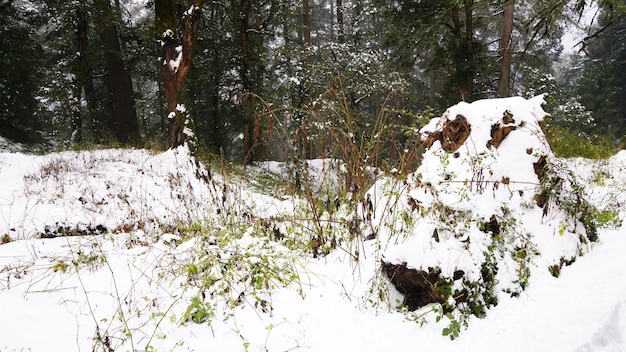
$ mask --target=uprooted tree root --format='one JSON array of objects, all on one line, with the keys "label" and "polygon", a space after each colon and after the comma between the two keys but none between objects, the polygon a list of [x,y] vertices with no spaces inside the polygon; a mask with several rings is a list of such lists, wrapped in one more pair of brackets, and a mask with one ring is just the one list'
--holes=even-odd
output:
[{"label": "uprooted tree root", "polygon": [[[543,154],[533,165],[535,173],[542,184],[546,183],[548,179],[547,171],[548,165],[546,157]],[[543,188],[535,197],[535,201],[538,207],[542,208],[546,210],[545,206],[548,202],[550,195],[550,188]]]},{"label": "uprooted tree root", "polygon": [[496,123],[491,126],[491,134],[490,132],[491,139],[487,143],[487,148],[492,146],[497,149],[501,144],[504,139],[513,131],[519,127],[523,127],[525,123],[523,120],[519,125],[515,125],[515,121],[512,114],[508,111],[505,111],[501,121]]},{"label": "uprooted tree root", "polygon": [[505,138],[507,137],[509,133],[517,129],[517,126],[503,126],[499,123],[492,125],[491,132],[491,140],[488,141],[487,145],[488,147],[492,146],[497,149]]},{"label": "uprooted tree root", "polygon": [[407,263],[397,264],[386,263],[383,261],[381,265],[384,272],[400,293],[404,294],[404,298],[403,305],[412,311],[431,303],[439,303],[443,305],[447,299],[440,291],[437,286],[441,278],[439,268],[429,268],[428,272],[407,267]]},{"label": "uprooted tree root", "polygon": [[471,128],[465,116],[458,114],[454,120],[447,120],[440,131],[433,132],[426,140],[423,145],[427,149],[431,147],[435,141],[440,141],[443,149],[447,152],[454,152],[466,141],[470,134]]},{"label": "uprooted tree root", "polygon": [[[455,119],[446,121],[440,131],[436,131],[429,135],[423,146],[427,149],[431,147],[435,141],[440,141],[443,149],[447,152],[455,152],[464,143],[469,136],[471,131],[471,127],[467,120],[464,116],[459,114]],[[488,147],[492,146],[497,149],[505,138],[513,131],[520,127],[524,126],[523,120],[519,125],[515,125],[515,121],[512,114],[506,110],[501,121],[492,125],[491,130],[491,138],[487,143]]]}]

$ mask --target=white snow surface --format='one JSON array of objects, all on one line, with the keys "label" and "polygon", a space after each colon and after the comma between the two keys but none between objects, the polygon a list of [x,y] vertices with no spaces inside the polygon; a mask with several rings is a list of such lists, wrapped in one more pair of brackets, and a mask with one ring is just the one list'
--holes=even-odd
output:
[{"label": "white snow surface", "polygon": [[[314,259],[310,253],[290,250],[287,244],[257,235],[251,221],[284,217],[296,220],[304,201],[291,196],[271,196],[257,191],[248,183],[212,171],[210,175],[182,148],[157,154],[142,150],[104,150],[55,153],[39,156],[0,150],[0,236],[7,234],[13,241],[0,246],[0,351],[105,351],[105,345],[96,342],[97,335],[114,350],[199,351],[392,351],[626,351],[626,230],[622,227],[600,230],[599,241],[580,249],[577,242],[579,228],[570,226],[558,232],[565,218],[557,210],[546,217],[533,202],[538,180],[531,166],[542,155],[552,155],[537,123],[546,115],[541,108],[542,97],[487,100],[454,106],[422,132],[434,131],[437,123],[463,114],[473,131],[456,158],[442,150],[438,141],[426,152],[421,167],[403,183],[381,178],[368,193],[375,212],[372,223],[380,228],[377,239],[339,243],[341,248]],[[438,265],[445,274],[460,269],[476,277],[475,265],[483,260],[484,235],[473,222],[450,221],[450,229],[439,231],[440,242],[431,242],[431,235],[437,224],[430,214],[413,214],[414,226],[385,224],[396,232],[384,230],[385,213],[395,203],[407,206],[409,197],[419,202],[422,208],[439,201],[458,213],[471,214],[472,219],[508,216],[517,219],[515,233],[528,234],[541,254],[534,258],[530,283],[516,298],[501,293],[498,305],[489,309],[484,319],[472,317],[454,342],[440,333],[449,323],[447,317],[436,323],[433,314],[426,314],[428,323],[421,327],[371,292],[379,280],[380,259],[405,263],[416,268]],[[206,291],[206,300],[215,308],[213,320],[199,324],[181,320],[192,299],[200,294],[190,286],[190,263],[198,263],[204,252],[219,253],[215,260],[224,261],[234,258],[245,272],[231,287],[235,292]],[[584,184],[588,200],[597,205],[626,203],[626,150],[600,162],[582,159],[557,160]],[[259,300],[249,294],[237,296],[255,284],[244,269],[267,265],[297,273],[299,280],[284,285],[275,280],[260,283]],[[491,127],[508,110],[518,126],[497,149],[486,147]],[[221,219],[241,219],[241,234],[219,249]],[[583,252],[571,266],[563,267],[559,278],[552,277],[546,268],[563,255]],[[214,224],[215,232],[203,237],[167,229],[203,223]],[[88,235],[42,238],[61,229],[83,229]],[[311,174],[330,168],[327,160],[310,161]],[[282,170],[279,163],[267,163],[261,168],[278,178]],[[508,285],[512,274],[503,269],[498,275],[503,289]],[[211,274],[217,282],[228,274],[211,267]],[[359,261],[347,253],[359,248]],[[468,248],[458,244],[470,236]],[[502,183],[503,176],[511,179],[508,185]],[[483,167],[475,168],[477,157]],[[457,242],[455,232],[463,232]]]}]

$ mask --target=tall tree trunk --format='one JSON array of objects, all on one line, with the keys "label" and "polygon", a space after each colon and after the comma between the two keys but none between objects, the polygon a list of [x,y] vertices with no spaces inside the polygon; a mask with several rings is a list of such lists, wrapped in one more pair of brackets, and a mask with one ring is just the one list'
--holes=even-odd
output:
[{"label": "tall tree trunk", "polygon": [[[303,46],[305,52],[304,65],[306,71],[311,67],[311,56],[308,50],[311,45],[311,30],[310,13],[309,0],[302,0],[302,9],[303,13],[302,18],[302,30],[304,39]],[[308,137],[308,128],[304,120],[305,114],[299,114],[299,125],[296,134],[295,142],[298,147],[299,151],[303,153],[302,157],[309,160],[312,156],[312,150],[313,148]],[[305,99],[307,99],[308,89],[305,84],[303,86],[302,95],[300,101],[300,108],[303,104]]]},{"label": "tall tree trunk", "polygon": [[111,7],[109,0],[97,0],[96,2],[101,8],[103,12],[103,25],[101,35],[104,46],[104,51],[109,77],[109,90],[112,100],[115,126],[114,129],[116,139],[120,142],[135,145],[139,142],[139,129],[135,105],[131,76],[125,68],[120,45],[118,31],[114,21],[122,18],[117,17]]},{"label": "tall tree trunk", "polygon": [[337,11],[338,41],[341,43],[345,42],[344,41],[344,22],[343,9],[342,0],[336,0]]},{"label": "tall tree trunk", "polygon": [[453,29],[455,40],[456,53],[454,55],[455,59],[454,61],[459,92],[461,100],[466,101],[471,100],[473,93],[473,84],[475,73],[473,66],[474,55],[473,46],[473,10],[474,0],[464,0],[463,5],[464,14],[463,19],[464,23],[462,24],[461,15],[457,7],[453,8],[452,15],[454,24]]},{"label": "tall tree trunk", "polygon": [[510,88],[511,66],[512,56],[511,37],[513,26],[515,0],[509,0],[505,5],[503,15],[503,30],[499,48],[499,55],[501,56],[499,84],[499,97],[506,97],[510,96]]},{"label": "tall tree trunk", "polygon": [[[78,55],[78,70],[77,70],[75,87],[73,88],[76,100],[80,98],[84,86],[89,107],[89,98],[88,93],[94,93],[87,90],[87,84],[91,83],[90,87],[93,89],[93,85],[91,81],[91,75],[90,64],[87,50],[88,44],[88,18],[87,11],[83,10],[84,3],[81,3],[77,11],[77,23],[75,35],[75,43]],[[72,128],[72,142],[79,143],[83,142],[82,115],[79,106],[72,106],[75,104],[70,102],[72,114],[71,126]]]},{"label": "tall tree trunk", "polygon": [[436,62],[437,48],[437,44],[434,40],[430,46],[429,81],[428,99],[428,103],[430,107],[435,107],[436,101],[436,95],[437,89],[436,85],[437,73]]},{"label": "tall tree trunk", "polygon": [[[191,121],[185,108],[179,106],[180,94],[184,85],[185,78],[192,65],[194,43],[198,25],[201,18],[201,12],[202,0],[192,0],[191,6],[184,12],[181,23],[181,28],[178,28],[176,21],[176,14],[174,6],[174,0],[155,0],[155,23],[157,43],[157,48],[159,55],[159,69],[161,73],[167,108],[170,120],[170,148],[175,148],[190,141],[189,130]],[[180,32],[180,40],[176,35]]]},{"label": "tall tree trunk", "polygon": [[213,148],[214,152],[219,153],[226,144],[223,134],[222,114],[220,114],[220,107],[221,101],[220,94],[222,70],[216,70],[222,63],[220,62],[222,56],[220,48],[217,48],[213,58],[213,69],[214,71],[211,77],[213,88],[210,95],[210,111],[209,115],[210,127],[209,125],[211,139],[210,143]]},{"label": "tall tree trunk", "polygon": [[[264,37],[278,9],[278,1],[265,2],[270,5],[255,9],[252,4],[259,4],[250,0],[239,0],[237,17],[239,21],[240,41],[241,49],[240,74],[242,87],[241,104],[243,116],[244,147],[244,161],[248,163],[253,161],[262,155],[264,146],[261,139],[262,119],[256,112],[258,101],[253,94],[259,94],[263,86],[263,76],[264,68],[261,62],[260,57],[264,47],[263,43]],[[259,12],[253,14],[255,18],[250,17],[253,8]],[[233,0],[232,5],[236,4],[237,0]]]},{"label": "tall tree trunk", "polygon": [[304,46],[308,48],[311,44],[311,30],[310,32],[311,26],[310,19],[309,0],[303,0],[302,3],[303,14],[302,15],[303,34],[304,40]]},{"label": "tall tree trunk", "polygon": [[[77,67],[74,72],[75,76],[74,90],[73,94],[77,102],[71,103],[72,119],[72,141],[79,143],[83,142],[85,132],[82,125],[87,121],[93,124],[93,133],[98,138],[109,132],[107,127],[105,114],[99,109],[93,77],[92,66],[93,55],[91,54],[89,38],[88,32],[90,23],[89,11],[86,0],[81,0],[76,10],[77,23],[75,33],[75,41],[76,51],[78,54]],[[87,111],[86,117],[81,110],[79,100],[83,98],[83,93],[87,104]]]},{"label": "tall tree trunk", "polygon": [[254,98],[248,94],[254,90],[251,74],[250,30],[251,29],[249,21],[250,7],[249,0],[240,0],[239,5],[239,14],[241,37],[241,76],[243,92],[242,100],[243,128],[243,145],[244,161],[246,164],[255,160],[254,149],[256,136],[254,134],[254,120],[251,116],[255,106]]},{"label": "tall tree trunk", "polygon": [[471,100],[473,93],[473,84],[476,71],[473,68],[474,53],[473,48],[474,33],[473,20],[473,10],[474,0],[464,0],[465,18],[465,27],[464,46],[462,49],[463,54],[462,55],[463,61],[462,65],[465,65],[463,79],[461,83],[461,96],[463,100]]}]

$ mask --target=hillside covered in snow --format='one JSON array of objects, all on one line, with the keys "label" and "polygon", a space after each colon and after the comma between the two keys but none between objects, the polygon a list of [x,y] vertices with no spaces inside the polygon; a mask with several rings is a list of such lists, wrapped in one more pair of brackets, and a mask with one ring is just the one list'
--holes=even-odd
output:
[{"label": "hillside covered in snow", "polygon": [[438,351],[500,350],[626,351],[626,232],[623,226],[626,176],[626,151],[605,160],[561,159],[554,156],[541,130],[543,95],[531,99],[515,98],[485,100],[455,105],[418,132],[426,148],[419,167],[405,178],[378,174],[363,198],[351,203],[336,192],[344,171],[338,160],[306,160],[305,187],[298,192],[290,186],[295,166],[271,161],[242,170],[217,163],[206,166],[194,159],[184,147],[157,154],[142,150],[114,149],[32,155],[7,145],[0,153],[0,326],[0,351],[124,351],[128,350],[173,351],[363,351],[422,349]]}]

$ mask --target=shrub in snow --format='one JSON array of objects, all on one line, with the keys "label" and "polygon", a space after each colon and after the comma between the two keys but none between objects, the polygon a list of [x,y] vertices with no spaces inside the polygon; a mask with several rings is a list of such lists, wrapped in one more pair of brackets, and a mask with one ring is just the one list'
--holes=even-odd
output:
[{"label": "shrub in snow", "polygon": [[501,295],[517,296],[530,284],[532,275],[539,272],[558,274],[561,267],[574,261],[577,255],[583,254],[597,237],[596,209],[587,202],[582,189],[570,171],[553,155],[539,124],[546,115],[542,107],[544,96],[538,96],[527,100],[520,97],[477,101],[470,104],[464,102],[451,107],[439,118],[435,118],[419,132],[427,149],[417,170],[404,180],[382,179],[374,184],[356,215],[363,237],[376,242],[380,249],[381,271],[403,296],[403,306],[412,311],[430,303],[441,303],[445,312],[455,312],[466,319],[471,313],[482,318],[489,306],[496,305]]}]

